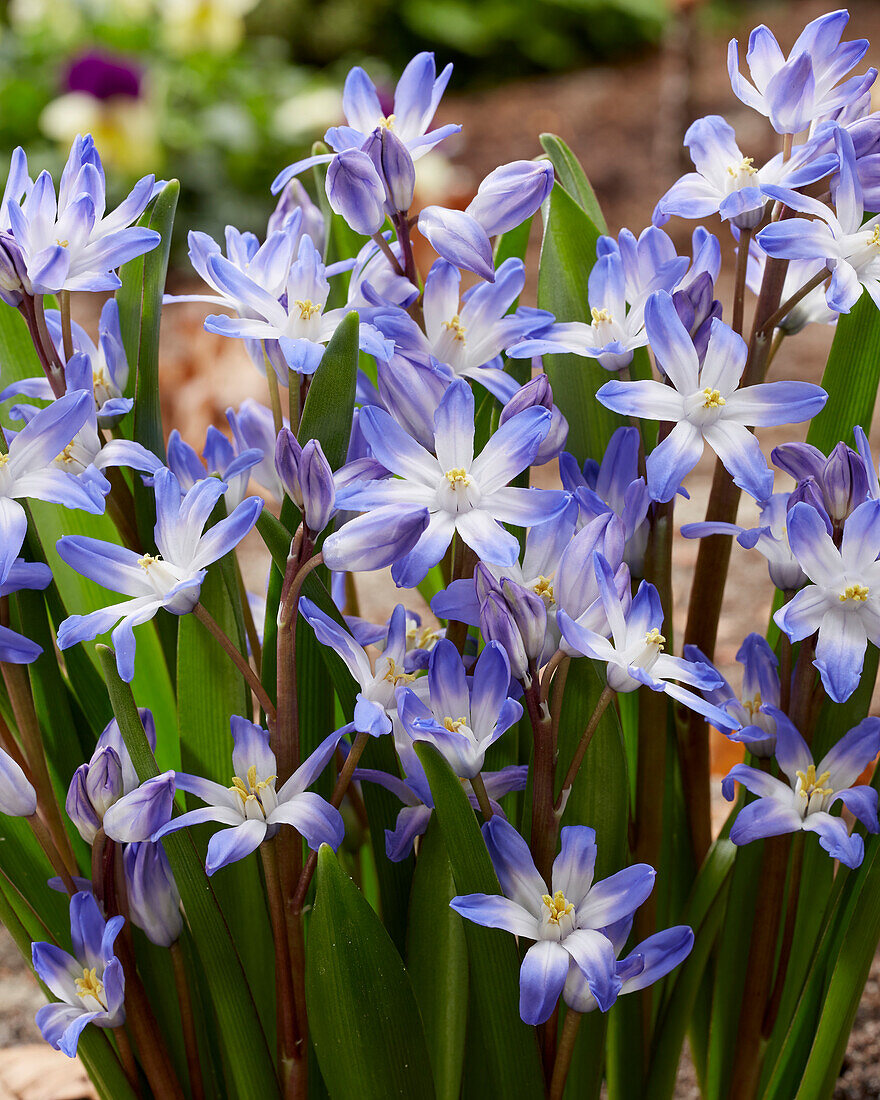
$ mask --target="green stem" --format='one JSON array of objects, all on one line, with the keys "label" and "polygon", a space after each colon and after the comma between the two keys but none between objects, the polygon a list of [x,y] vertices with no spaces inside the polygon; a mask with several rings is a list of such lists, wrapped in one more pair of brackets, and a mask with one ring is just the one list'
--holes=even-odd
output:
[{"label": "green stem", "polygon": [[77,888],[69,871],[59,853],[52,837],[46,825],[37,812],[26,819],[35,835],[54,870],[60,877],[65,888],[71,897],[77,892]]},{"label": "green stem", "polygon": [[555,804],[555,814],[561,815],[567,796],[576,778],[584,759],[585,755],[603,714],[616,693],[606,684],[601,693],[593,712],[581,737],[570,764],[558,797]]},{"label": "green stem", "polygon": [[204,1100],[205,1095],[191,998],[182,948],[178,939],[170,948],[174,977],[180,1012],[191,1095],[191,1100]]},{"label": "green stem", "polygon": [[251,666],[221,627],[200,602],[193,610],[195,616],[221,645],[242,675],[266,714],[270,727],[274,726],[276,715],[275,707]]},{"label": "green stem", "polygon": [[264,365],[273,419],[274,430],[277,437],[283,426],[283,416],[277,375],[264,346]]},{"label": "green stem", "polygon": [[481,774],[477,774],[470,781],[485,821],[489,821],[492,817],[494,813],[488,796],[483,778]]}]

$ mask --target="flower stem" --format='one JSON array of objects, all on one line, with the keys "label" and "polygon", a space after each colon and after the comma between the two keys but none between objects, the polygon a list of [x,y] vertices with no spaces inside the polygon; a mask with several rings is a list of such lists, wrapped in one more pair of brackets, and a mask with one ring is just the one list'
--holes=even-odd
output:
[{"label": "flower stem", "polygon": [[47,827],[38,812],[30,816],[27,820],[53,868],[60,877],[65,888],[70,896],[76,893],[77,889],[70,872],[59,854],[54,841]]},{"label": "flower stem", "polygon": [[482,775],[478,773],[470,781],[485,821],[489,821],[492,817],[494,812],[492,808]]},{"label": "flower stem", "polygon": [[61,290],[58,296],[61,317],[62,337],[65,362],[69,362],[73,354],[70,292],[65,290]]},{"label": "flower stem", "polygon": [[802,831],[795,834],[792,839],[792,857],[789,877],[787,906],[774,984],[765,1013],[762,1026],[762,1035],[766,1040],[771,1036],[779,1011],[792,950],[799,901],[804,849],[804,835]]},{"label": "flower stem", "polygon": [[[129,1038],[124,1025],[120,1025],[112,1029],[117,1045],[120,1062],[131,1087],[136,1096],[140,1098],[142,1096],[135,1057]],[[193,1100],[198,1099],[194,1096]]]},{"label": "flower stem", "polygon": [[33,300],[34,321],[41,346],[43,350],[43,356],[49,365],[47,376],[54,393],[58,396],[64,395],[66,388],[66,381],[63,364],[53,341],[50,336],[45,318],[43,296],[37,294]]},{"label": "flower stem", "polygon": [[752,235],[752,229],[742,229],[740,235],[736,258],[735,281],[733,304],[732,327],[735,332],[742,336],[744,319],[744,307],[749,251]]},{"label": "flower stem", "polygon": [[406,277],[415,287],[419,287],[419,278],[415,263],[411,238],[410,226],[405,213],[398,213],[394,219],[398,240],[400,244],[404,261],[404,273]]},{"label": "flower stem", "polygon": [[275,434],[277,436],[283,426],[283,416],[280,395],[278,378],[264,345],[263,353],[266,377]]},{"label": "flower stem", "polygon": [[278,1017],[278,1061],[286,1092],[288,1078],[294,1061],[303,1061],[305,1054],[303,1039],[303,1021],[298,1021],[295,1007],[294,980],[290,954],[287,925],[281,887],[276,847],[276,838],[271,838],[260,845],[275,952],[276,1005]]},{"label": "flower stem", "polygon": [[[36,352],[47,379],[56,397],[62,396],[65,391],[65,382],[63,376],[55,365],[53,356],[49,353],[44,345],[40,327],[37,320],[36,299],[30,296],[25,295],[19,309],[26,323]],[[45,330],[45,322],[43,318],[43,327]]]},{"label": "flower stem", "polygon": [[405,276],[405,272],[398,259],[391,249],[388,243],[382,235],[380,231],[372,235],[372,239],[376,243],[387,259],[393,270],[400,276]]},{"label": "flower stem", "polygon": [[205,1096],[191,998],[182,948],[179,940],[170,946],[174,977],[180,1011],[191,1095],[192,1100],[202,1100]]},{"label": "flower stem", "polygon": [[546,703],[549,697],[552,679],[560,666],[567,667],[567,663],[570,659],[564,651],[559,649],[552,656],[545,667],[541,676],[540,695],[540,701]]},{"label": "flower stem", "polygon": [[237,584],[246,634],[258,677],[259,677],[262,664],[262,649],[259,636],[254,619],[247,592],[239,560],[236,554],[234,559]]},{"label": "flower stem", "polygon": [[761,327],[761,332],[765,334],[771,333],[799,302],[820,285],[828,278],[828,271],[824,267],[820,272],[816,273],[811,279],[779,306]]},{"label": "flower stem", "polygon": [[524,691],[526,706],[532,726],[534,743],[531,830],[531,851],[539,874],[549,883],[553,858],[555,854],[558,819],[555,811],[553,798],[555,781],[556,747],[553,743],[553,726],[547,704],[540,701],[540,689],[536,667],[532,668],[529,682]]},{"label": "flower stem", "polygon": [[559,795],[555,804],[555,811],[557,815],[561,815],[565,802],[567,794],[570,790],[576,778],[590,743],[597,729],[599,722],[607,707],[615,695],[615,691],[606,684],[600,695],[595,708],[581,737],[567,772]]},{"label": "flower stem", "polygon": [[571,1063],[582,1014],[568,1008],[564,1019],[562,1032],[553,1068],[549,1094],[549,1100],[562,1100],[566,1081]]},{"label": "flower stem", "polygon": [[265,712],[270,726],[274,726],[276,714],[275,707],[259,679],[250,665],[222,628],[200,602],[194,609],[194,615],[213,636],[227,653],[246,681]]}]

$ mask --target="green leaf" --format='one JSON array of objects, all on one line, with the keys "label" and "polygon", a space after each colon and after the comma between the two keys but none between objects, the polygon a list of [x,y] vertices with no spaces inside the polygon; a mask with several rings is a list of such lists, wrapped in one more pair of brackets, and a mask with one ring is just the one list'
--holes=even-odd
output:
[{"label": "green leaf", "polygon": [[[281,1099],[274,1065],[245,971],[210,883],[190,837],[183,831],[164,837],[163,842],[205,973],[208,996],[216,1014],[220,1043],[224,1052],[230,1094],[248,1100]],[[159,770],[140,721],[130,687],[118,677],[113,651],[100,645],[99,653],[111,702],[125,743],[141,783],[158,774]]]},{"label": "green leaf", "polygon": [[[596,243],[600,234],[596,224],[563,187],[556,185],[544,210],[545,217],[538,285],[538,306],[554,313],[559,321],[589,321],[588,278],[596,259]],[[569,423],[567,448],[582,464],[588,457],[601,458],[613,431],[625,421],[595,400],[596,390],[609,379],[607,372],[593,359],[568,354],[544,356],[544,365],[552,386],[555,404],[559,406]]]},{"label": "green leaf", "polygon": [[407,940],[407,966],[423,1020],[438,1100],[457,1100],[460,1092],[467,1019],[468,977],[466,940],[461,917],[448,905],[456,891],[451,866],[440,828],[435,821],[431,821],[420,845],[409,905],[409,928]]},{"label": "green leaf", "polygon": [[162,239],[156,248],[130,261],[121,268],[120,275],[122,285],[117,294],[123,343],[130,368],[129,389],[134,388],[133,438],[164,460],[165,453],[158,385],[158,357],[162,302],[170,248],[173,222],[180,190],[179,181],[170,180],[137,223],[159,232]]},{"label": "green leaf", "polygon": [[559,183],[578,204],[593,222],[603,235],[608,232],[606,223],[594,190],[576,157],[567,144],[559,136],[549,133],[543,133],[539,139],[542,147],[553,165]]},{"label": "green leaf", "polygon": [[316,904],[309,926],[306,990],[311,1037],[330,1096],[342,1100],[355,1096],[376,1100],[419,1096],[429,1100],[434,1096],[429,1056],[415,995],[400,957],[381,922],[349,877],[343,873],[332,850],[324,844],[318,854]]},{"label": "green leaf", "polygon": [[[543,1096],[543,1078],[535,1033],[519,1017],[519,958],[513,937],[501,930],[484,928],[465,920],[464,927],[469,959],[471,1016],[469,1020],[469,1039],[474,1028],[480,1038],[479,1057],[489,1095],[506,1096]],[[433,746],[423,742],[414,748],[425,770],[435,805],[435,811],[450,860],[457,894],[500,893],[500,887],[473,811],[460,781]]]},{"label": "green leaf", "polygon": [[318,440],[331,467],[335,470],[344,464],[348,448],[354,408],[358,358],[359,320],[357,312],[351,311],[341,321],[328,344],[324,355],[312,378],[297,435],[300,442],[304,444],[310,439]]},{"label": "green leaf", "polygon": [[806,440],[827,454],[841,440],[852,445],[852,427],[858,423],[868,432],[871,424],[880,377],[880,311],[866,292],[849,313],[840,316],[821,384],[829,396],[824,409],[812,419]]}]

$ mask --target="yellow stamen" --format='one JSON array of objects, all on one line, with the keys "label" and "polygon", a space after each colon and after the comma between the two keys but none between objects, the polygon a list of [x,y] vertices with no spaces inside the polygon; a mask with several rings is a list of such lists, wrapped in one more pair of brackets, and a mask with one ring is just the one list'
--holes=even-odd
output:
[{"label": "yellow stamen", "polygon": [[880,248],[880,225],[875,225],[872,234],[867,243],[869,247],[874,246]]},{"label": "yellow stamen", "polygon": [[440,636],[440,630],[426,626],[418,627],[411,625],[407,630],[407,641],[411,647],[419,649],[426,649],[433,645]]},{"label": "yellow stamen", "polygon": [[138,565],[147,572],[152,565],[156,563],[160,560],[160,556],[154,556],[150,554],[145,554],[138,559]]},{"label": "yellow stamen", "polygon": [[651,632],[646,633],[645,640],[645,644],[650,646],[652,645],[656,646],[662,651],[666,641],[665,637],[659,632],[658,628],[652,628]]},{"label": "yellow stamen", "polygon": [[543,598],[547,599],[551,603],[555,602],[553,585],[551,579],[543,575],[540,575],[532,587],[534,592]]},{"label": "yellow stamen", "polygon": [[56,457],[56,461],[60,461],[69,464],[77,462],[72,453],[73,444],[69,443]]},{"label": "yellow stamen", "polygon": [[817,777],[815,765],[811,763],[805,772],[798,770],[795,775],[800,782],[801,789],[798,793],[806,798],[810,798],[814,793],[824,797],[833,793],[833,788],[824,786],[830,776],[830,771],[826,770]]},{"label": "yellow stamen", "polygon": [[9,461],[10,457],[8,453],[0,454],[0,469],[6,466]]},{"label": "yellow stamen", "polygon": [[606,308],[598,309],[594,307],[591,310],[591,316],[594,324],[598,324],[602,322],[612,322],[612,315]]},{"label": "yellow stamen", "polygon": [[321,312],[321,306],[312,302],[309,298],[305,300],[295,300],[294,305],[300,309],[300,319],[308,321],[312,316]]},{"label": "yellow stamen", "polygon": [[454,720],[452,717],[445,717],[443,720],[443,724],[446,729],[451,732],[459,732],[463,726],[467,726],[467,719],[463,717]]},{"label": "yellow stamen", "polygon": [[56,243],[61,247],[65,248],[69,247],[69,240],[65,239],[61,240],[56,238]]},{"label": "yellow stamen", "polygon": [[390,658],[388,660],[388,667],[384,675],[383,679],[395,686],[408,683],[416,678],[417,673],[407,673],[397,666],[394,660]]},{"label": "yellow stamen", "polygon": [[104,991],[104,984],[98,979],[96,968],[83,968],[83,974],[82,978],[73,979],[79,997],[84,999],[90,997],[96,999],[102,1006],[106,1008],[106,1004],[103,997]]},{"label": "yellow stamen", "polygon": [[263,780],[257,780],[257,770],[256,765],[252,765],[248,768],[246,781],[237,776],[233,776],[232,785],[228,790],[239,795],[244,806],[249,800],[258,800],[262,791],[272,785],[278,776],[273,775]]},{"label": "yellow stamen", "polygon": [[761,693],[757,691],[753,699],[743,699],[742,704],[749,714],[750,718],[754,718],[754,715],[759,712],[763,703]]},{"label": "yellow stamen", "polygon": [[443,323],[443,327],[450,331],[454,339],[464,344],[466,341],[466,329],[461,323],[459,315],[456,314],[450,321]]},{"label": "yellow stamen", "polygon": [[725,405],[726,401],[721,395],[719,390],[706,387],[703,391],[705,408],[717,408]]},{"label": "yellow stamen", "polygon": [[465,487],[471,484],[472,480],[470,476],[464,468],[458,467],[446,470],[445,477],[454,488]]},{"label": "yellow stamen", "polygon": [[573,904],[567,901],[562,891],[556,891],[552,898],[546,894],[541,896],[543,901],[550,911],[549,922],[558,924],[562,916],[571,914],[574,910]]},{"label": "yellow stamen", "polygon": [[851,600],[855,602],[864,602],[868,599],[869,588],[860,584],[848,584],[843,593],[839,594],[839,601],[844,602]]},{"label": "yellow stamen", "polygon": [[393,113],[389,115],[381,118],[379,124],[383,128],[389,130],[393,130],[395,126],[396,117]]},{"label": "yellow stamen", "polygon": [[754,158],[745,156],[738,166],[730,166],[726,169],[733,178],[741,174],[752,175],[757,174],[757,170],[753,168]]}]

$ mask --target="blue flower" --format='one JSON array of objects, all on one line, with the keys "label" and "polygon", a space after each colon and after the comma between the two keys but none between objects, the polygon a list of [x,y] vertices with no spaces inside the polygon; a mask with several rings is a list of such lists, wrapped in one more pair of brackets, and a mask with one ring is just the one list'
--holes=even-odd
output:
[{"label": "blue flower", "polygon": [[423,699],[410,688],[402,687],[397,690],[398,711],[403,729],[415,742],[426,741],[434,745],[446,758],[456,775],[472,779],[482,770],[486,752],[523,714],[522,704],[509,697],[510,665],[503,649],[498,643],[490,641],[482,651],[473,669],[473,678],[469,685],[461,657],[451,641],[442,638],[433,648],[428,665],[428,696]]},{"label": "blue flower", "polygon": [[172,471],[162,468],[154,476],[157,517],[155,537],[160,556],[139,553],[118,545],[83,536],[63,536],[56,545],[62,559],[83,576],[134,598],[85,615],[72,615],[58,628],[58,643],[62,650],[114,628],[112,634],[120,677],[129,682],[133,678],[135,651],[134,627],[152,619],[161,607],[175,615],[189,614],[198,602],[206,567],[224,556],[252,529],[264,504],[258,497],[249,498],[206,532],[204,527],[227,485],[211,477],[199,482],[184,496]]},{"label": "blue flower", "polygon": [[870,500],[857,507],[845,522],[840,547],[835,544],[821,515],[807,503],[796,503],[788,512],[788,534],[792,551],[811,583],[775,613],[774,620],[793,642],[801,641],[818,631],[815,666],[830,697],[836,702],[843,702],[851,695],[860,681],[867,641],[880,645],[880,563],[876,559],[880,543],[880,503]]},{"label": "blue flower", "polygon": [[739,724],[735,718],[673,681],[678,681],[700,689],[720,687],[723,681],[711,666],[682,659],[664,653],[665,639],[660,631],[664,616],[656,588],[644,580],[627,608],[628,590],[621,599],[610,564],[600,554],[594,553],[593,563],[611,640],[561,611],[557,618],[564,639],[575,652],[606,663],[606,678],[609,687],[618,692],[631,692],[643,685],[662,692],[705,717],[720,729],[736,729]]},{"label": "blue flower", "polygon": [[762,222],[768,199],[763,189],[765,184],[799,188],[824,177],[837,167],[837,157],[832,153],[822,153],[819,142],[814,140],[799,146],[787,160],[780,152],[758,170],[753,165],[753,158],[744,156],[737,144],[733,128],[720,116],[710,115],[693,122],[685,135],[684,144],[688,149],[697,171],[682,176],[658,202],[653,215],[654,224],[661,225],[673,215],[689,218],[703,218],[715,213],[742,229],[753,229]]},{"label": "blue flower", "polygon": [[864,842],[858,834],[850,835],[846,821],[829,813],[834,804],[841,803],[872,833],[878,832],[878,791],[871,786],[851,786],[880,750],[880,719],[869,717],[847,732],[816,765],[805,741],[786,715],[775,708],[767,708],[776,723],[776,759],[788,782],[745,764],[735,765],[723,781],[722,791],[728,802],[734,798],[734,780],[759,797],[741,809],[730,831],[730,840],[736,844],[746,844],[756,839],[804,830],[818,833],[822,847],[834,858],[852,868],[859,866],[864,856]]},{"label": "blue flower", "polygon": [[728,53],[728,68],[733,92],[743,103],[769,118],[772,126],[779,134],[796,134],[808,128],[814,120],[859,99],[873,84],[878,71],[870,69],[862,76],[853,77],[838,85],[839,80],[859,62],[869,46],[868,40],[839,41],[850,16],[846,10],[840,10],[820,17],[808,23],[795,42],[787,58],[783,54],[775,37],[763,24],[751,32],[746,58],[753,84],[745,79],[739,71],[739,53],[736,38],[730,41]]},{"label": "blue flower", "polygon": [[[24,589],[44,590],[52,581],[52,572],[44,563],[28,563],[18,557],[10,567],[5,580],[0,586],[0,598]],[[6,626],[0,625],[0,661],[17,664],[28,664],[35,660],[43,651],[41,646]]]},{"label": "blue flower", "polygon": [[277,768],[275,755],[270,748],[268,732],[243,718],[233,715],[231,725],[234,744],[232,763],[234,771],[231,788],[210,780],[180,772],[174,773],[175,786],[201,799],[207,806],[173,818],[153,834],[153,843],[179,829],[206,822],[216,822],[229,827],[214,834],[208,844],[206,870],[208,875],[256,850],[263,841],[274,836],[281,824],[292,825],[315,851],[324,842],[336,849],[343,839],[344,827],[340,812],[315,793],[306,791],[330,761],[341,738],[351,727],[345,727],[330,734],[281,787],[276,790]]},{"label": "blue flower", "polygon": [[511,566],[519,554],[518,540],[501,526],[504,521],[525,527],[551,518],[568,503],[565,494],[549,490],[507,487],[510,480],[530,465],[550,428],[551,414],[544,408],[532,408],[511,418],[491,437],[482,452],[474,457],[474,396],[467,383],[459,379],[450,384],[435,414],[434,455],[418,444],[383,410],[373,406],[361,410],[359,426],[375,458],[398,478],[390,480],[356,483],[337,492],[337,508],[366,510],[392,505],[428,508],[430,522],[413,549],[393,566],[392,575],[399,586],[414,587],[442,557],[456,532],[483,559],[496,564]]},{"label": "blue flower", "polygon": [[275,453],[275,464],[285,490],[303,515],[303,520],[311,535],[316,535],[323,531],[334,512],[335,489],[333,472],[324,454],[319,441],[312,439],[302,448],[292,431],[283,427],[278,435]]},{"label": "blue flower", "polygon": [[80,1034],[89,1023],[106,1028],[118,1027],[125,1022],[124,995],[125,979],[121,963],[114,953],[114,943],[125,921],[121,915],[105,921],[92,894],[84,891],[75,894],[70,900],[70,924],[73,955],[52,944],[39,942],[32,945],[32,961],[36,973],[60,1002],[43,1006],[36,1014],[36,1022],[45,1040],[55,1049],[61,1050],[69,1057],[75,1057]]},{"label": "blue flower", "polygon": [[520,1015],[527,1024],[541,1024],[550,1017],[568,977],[570,959],[576,964],[601,1011],[608,1011],[622,988],[613,944],[601,930],[631,915],[647,899],[653,887],[655,871],[646,864],[635,864],[599,882],[593,882],[596,853],[595,830],[581,825],[561,829],[561,851],[554,861],[550,887],[537,871],[525,841],[507,821],[495,816],[483,826],[483,834],[504,895],[471,894],[453,898],[449,905],[467,919],[487,927],[500,928],[536,942],[527,950],[520,972]]},{"label": "blue flower", "polygon": [[163,847],[161,843],[137,842],[126,845],[123,861],[130,915],[133,924],[140,928],[152,943],[162,947],[169,947],[179,939],[183,926],[180,895]]},{"label": "blue flower", "polygon": [[91,135],[75,139],[62,175],[57,195],[50,175],[44,171],[32,185],[27,175],[27,163],[24,159],[24,201],[19,205],[20,195],[8,196],[3,210],[24,261],[33,293],[52,294],[64,290],[104,291],[117,289],[121,284],[114,270],[122,264],[153,249],[159,244],[160,236],[156,231],[134,225],[154,194],[154,176],[147,176],[138,181],[128,196],[114,211],[107,213],[105,183],[102,165]]},{"label": "blue flower", "polygon": [[718,319],[712,322],[710,339],[702,365],[669,295],[660,291],[649,299],[646,309],[646,324],[649,340],[671,386],[652,380],[607,382],[597,393],[598,400],[616,412],[673,422],[672,431],[646,459],[647,485],[654,500],[668,501],[677,493],[682,481],[699,460],[706,441],[711,445],[737,484],[760,501],[772,492],[772,476],[755,438],[747,426],[789,423],[809,419],[823,408],[828,395],[818,386],[800,382],[776,382],[738,388],[748,353],[744,340]]},{"label": "blue flower", "polygon": [[201,458],[191,446],[183,440],[176,428],[171,431],[167,444],[167,467],[174,473],[182,490],[186,493],[198,482],[208,477],[216,477],[229,486],[225,496],[226,507],[230,510],[242,502],[248,487],[251,470],[265,461],[265,455],[261,449],[252,447],[241,450],[210,424]]},{"label": "blue flower", "polygon": [[5,750],[0,749],[0,813],[10,816],[21,817],[29,817],[36,812],[37,800],[35,791],[19,765]]}]

